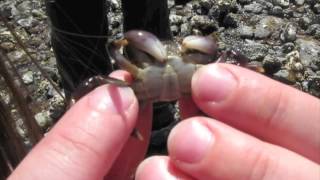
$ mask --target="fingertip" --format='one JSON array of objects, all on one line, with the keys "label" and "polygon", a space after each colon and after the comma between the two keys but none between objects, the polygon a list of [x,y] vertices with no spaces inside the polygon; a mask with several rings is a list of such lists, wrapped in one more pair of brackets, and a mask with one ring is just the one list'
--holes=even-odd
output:
[{"label": "fingertip", "polygon": [[179,179],[190,180],[192,179],[175,167],[171,161],[167,156],[153,156],[155,157],[150,157],[144,160],[138,167],[135,177],[136,180],[151,180],[149,179],[156,180],[162,180],[166,179],[179,180]]}]

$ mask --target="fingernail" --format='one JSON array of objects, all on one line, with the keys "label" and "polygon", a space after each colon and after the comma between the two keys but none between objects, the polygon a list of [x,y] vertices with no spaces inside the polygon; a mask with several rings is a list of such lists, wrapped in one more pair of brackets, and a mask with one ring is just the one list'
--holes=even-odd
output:
[{"label": "fingernail", "polygon": [[215,102],[220,102],[226,99],[232,92],[235,88],[237,85],[237,81],[233,74],[228,70],[221,66],[214,64],[210,65],[208,65],[200,69],[194,76],[192,80],[192,87],[195,94],[197,98],[201,100]]},{"label": "fingernail", "polygon": [[205,156],[214,142],[215,139],[213,133],[204,125],[196,121],[190,121],[192,122],[187,122],[177,129],[179,131],[173,131],[169,138],[169,152],[170,156],[177,160],[181,162],[190,163],[196,163],[201,161]]},{"label": "fingernail", "polygon": [[131,88],[125,87],[118,87],[111,85],[105,85],[95,89],[94,91],[89,94],[89,106],[93,109],[97,111],[103,112],[104,111],[110,111],[116,113],[120,113],[128,109],[130,106],[134,101],[134,93]]}]

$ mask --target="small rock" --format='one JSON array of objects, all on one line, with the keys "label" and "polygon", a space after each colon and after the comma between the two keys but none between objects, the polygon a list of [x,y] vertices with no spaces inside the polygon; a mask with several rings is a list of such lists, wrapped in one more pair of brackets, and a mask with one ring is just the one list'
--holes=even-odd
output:
[{"label": "small rock", "polygon": [[15,46],[15,44],[11,42],[4,42],[0,44],[0,47],[5,50],[8,51],[13,50]]},{"label": "small rock", "polygon": [[255,30],[254,35],[256,39],[263,39],[267,38],[275,32],[278,32],[280,27],[281,27],[282,23],[283,22],[281,18],[279,18],[272,16],[267,16],[265,17],[259,21],[259,22],[256,26]]},{"label": "small rock", "polygon": [[300,72],[303,71],[304,67],[303,66],[300,62],[298,62],[294,64],[294,66],[293,70]]},{"label": "small rock", "polygon": [[282,17],[283,15],[283,11],[282,7],[278,6],[274,6],[270,12],[271,15]]},{"label": "small rock", "polygon": [[292,42],[296,40],[296,37],[297,29],[293,24],[289,23],[290,24],[287,24],[285,28],[281,34],[280,39],[284,42]]},{"label": "small rock", "polygon": [[207,16],[203,16],[198,15],[191,17],[190,23],[193,29],[194,28],[198,29],[202,31],[203,31],[204,34],[208,34],[213,32],[213,31],[217,30],[219,26],[217,22],[215,20],[211,19]]},{"label": "small rock", "polygon": [[263,66],[267,74],[273,74],[279,71],[281,67],[281,63],[276,57],[269,55],[267,55],[264,59],[262,63],[263,63]]},{"label": "small rock", "polygon": [[290,42],[286,43],[282,46],[282,52],[284,53],[288,53],[294,50],[295,46],[294,43]]},{"label": "small rock", "polygon": [[312,21],[312,19],[311,18],[307,16],[304,16],[298,19],[300,20],[298,22],[301,28],[306,29],[311,25]]},{"label": "small rock", "polygon": [[182,37],[183,35],[183,37],[191,34],[191,28],[189,23],[183,23],[180,27],[180,31]]},{"label": "small rock", "polygon": [[238,25],[240,22],[239,18],[240,18],[238,14],[230,13],[224,18],[223,23],[225,27],[228,27],[234,28],[238,27]]},{"label": "small rock", "polygon": [[174,36],[178,35],[179,33],[179,27],[177,25],[174,25],[170,26],[171,31]]},{"label": "small rock", "polygon": [[320,24],[314,24],[310,26],[309,27],[306,31],[306,34],[311,35],[318,39],[320,39]]},{"label": "small rock", "polygon": [[42,129],[46,129],[48,126],[52,124],[52,121],[49,115],[49,112],[48,111],[44,111],[39,113],[38,112],[35,116],[35,119],[37,123]]},{"label": "small rock", "polygon": [[16,22],[23,27],[31,27],[32,26],[33,18],[34,17],[30,16],[27,18],[21,19]]},{"label": "small rock", "polygon": [[258,3],[254,2],[255,3],[249,4],[244,6],[244,11],[251,13],[251,12],[257,14],[261,13],[263,9],[262,5]]},{"label": "small rock", "polygon": [[281,69],[283,70],[280,70],[273,75],[275,79],[276,79],[284,83],[289,84],[294,84],[296,80],[295,81],[295,77],[294,73],[291,72],[285,69]]},{"label": "small rock", "polygon": [[173,14],[169,16],[170,23],[174,25],[179,25],[183,23],[183,19],[182,16],[178,15],[175,15]]},{"label": "small rock", "polygon": [[253,1],[251,0],[238,0],[239,3],[243,5],[245,4],[249,4]]},{"label": "small rock", "polygon": [[240,37],[245,38],[252,38],[254,34],[253,28],[252,27],[243,25],[244,26],[240,26],[238,29],[240,36]]},{"label": "small rock", "polygon": [[290,2],[290,0],[273,0],[273,4],[276,5],[278,5],[282,7],[287,8],[289,6]]},{"label": "small rock", "polygon": [[27,85],[32,83],[34,79],[33,74],[33,72],[32,71],[28,71],[22,75],[22,79],[25,84],[27,84]]},{"label": "small rock", "polygon": [[308,85],[309,91],[312,95],[313,95],[317,97],[320,97],[320,76],[313,76],[315,77],[311,77],[310,76]]},{"label": "small rock", "polygon": [[320,3],[318,3],[314,5],[313,10],[316,14],[320,14]]},{"label": "small rock", "polygon": [[318,63],[320,60],[320,45],[318,41],[312,40],[299,39],[295,41],[298,47],[301,61],[304,66],[309,66],[314,65],[314,68],[318,69],[316,68],[320,69],[320,62],[318,65]]},{"label": "small rock", "polygon": [[304,4],[305,2],[305,0],[295,0],[295,2],[294,0],[295,4],[300,6]]}]

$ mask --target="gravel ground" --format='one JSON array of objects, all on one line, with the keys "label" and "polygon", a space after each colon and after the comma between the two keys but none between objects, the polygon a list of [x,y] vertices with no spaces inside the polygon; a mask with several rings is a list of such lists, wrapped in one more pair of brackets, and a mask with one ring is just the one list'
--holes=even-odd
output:
[{"label": "gravel ground", "polygon": [[[231,48],[238,50],[247,56],[254,63],[261,63],[266,70],[266,75],[270,77],[320,98],[320,0],[314,0],[195,0],[183,5],[176,5],[170,0],[169,4],[171,29],[175,37],[182,37],[193,34],[207,35],[213,33],[218,41],[220,50]],[[0,4],[0,8],[6,15],[14,26],[15,30],[27,46],[29,51],[33,54],[52,79],[59,85],[59,76],[57,72],[54,55],[50,46],[48,20],[45,14],[44,3],[40,0],[2,0]],[[32,93],[32,97],[42,108],[37,110],[36,118],[41,127],[45,130],[53,124],[53,119],[59,115],[59,111],[62,107],[62,99],[34,65],[30,61],[1,22],[0,23],[0,46],[7,51],[8,55],[14,62],[25,83]],[[110,40],[122,36],[122,17],[119,0],[108,0],[110,10],[109,17],[109,30]],[[0,86],[0,95],[10,105],[10,99],[3,86]],[[19,133],[24,136],[23,128],[21,122],[17,121]]]}]

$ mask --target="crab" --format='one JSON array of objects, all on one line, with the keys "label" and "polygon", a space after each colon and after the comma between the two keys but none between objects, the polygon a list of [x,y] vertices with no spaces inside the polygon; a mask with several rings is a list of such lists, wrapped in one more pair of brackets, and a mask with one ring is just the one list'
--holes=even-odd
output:
[{"label": "crab", "polygon": [[167,41],[161,42],[156,36],[149,32],[141,30],[130,30],[124,34],[122,39],[111,42],[108,47],[109,54],[119,68],[128,71],[133,77],[134,81],[130,84],[123,81],[106,76],[99,75],[90,78],[80,85],[79,90],[73,94],[73,99],[77,100],[87,92],[102,84],[110,83],[119,86],[131,86],[140,102],[164,102],[177,100],[183,96],[188,96],[191,92],[191,79],[193,75],[198,69],[204,65],[211,63],[225,62],[229,58],[236,60],[237,64],[259,72],[264,72],[263,68],[258,65],[249,63],[249,59],[238,51],[230,49],[222,52],[218,52],[218,46],[212,36],[188,36],[183,39],[181,43],[174,41]]},{"label": "crab", "polygon": [[[261,66],[249,64],[249,59],[237,51],[233,50],[228,50],[221,53],[218,52],[218,47],[212,36],[188,36],[183,39],[181,44],[171,41],[161,42],[154,34],[141,30],[132,30],[125,33],[123,38],[112,42],[108,47],[110,55],[121,69],[128,71],[133,77],[134,81],[130,85],[134,91],[139,101],[156,102],[174,101],[184,96],[190,95],[191,91],[191,79],[194,73],[203,65],[215,62],[225,62],[228,57],[232,57],[237,61],[239,65],[258,71],[262,72],[263,70]],[[115,83],[115,79],[110,79],[110,83]],[[122,82],[117,85],[125,85]]]}]

